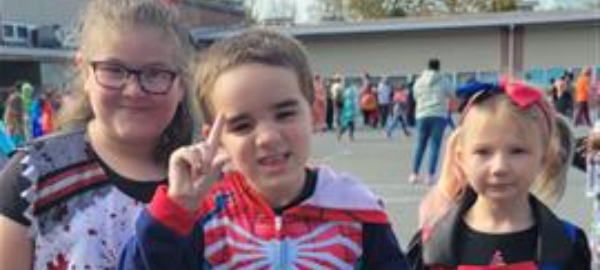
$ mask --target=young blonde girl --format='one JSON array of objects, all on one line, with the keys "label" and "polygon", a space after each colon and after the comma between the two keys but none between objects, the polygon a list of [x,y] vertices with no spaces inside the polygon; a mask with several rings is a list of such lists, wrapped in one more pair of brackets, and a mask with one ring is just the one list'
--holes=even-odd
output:
[{"label": "young blonde girl", "polygon": [[450,137],[439,183],[425,199],[420,215],[422,227],[411,243],[409,249],[409,258],[414,269],[590,269],[590,256],[586,237],[581,229],[555,216],[547,206],[558,202],[564,190],[566,166],[572,153],[572,135],[559,119],[558,129],[554,115],[540,91],[518,81],[497,85],[479,84],[477,93],[470,99],[458,127]]},{"label": "young blonde girl", "polygon": [[[439,182],[426,194],[421,203],[419,211],[419,228],[428,227],[434,224],[436,220],[442,217],[457,199],[459,199],[465,188],[466,183],[456,177],[451,167],[453,162],[451,153],[454,151],[456,143],[456,132],[449,135],[440,175]],[[556,127],[554,138],[559,149],[557,149],[560,158],[551,160],[555,163],[548,168],[540,178],[556,178],[553,180],[547,180],[542,182],[549,183],[560,183],[558,187],[546,189],[539,187],[532,191],[534,193],[550,206],[554,206],[559,200],[565,187],[565,178],[571,164],[570,160],[575,159],[575,136],[567,118],[560,115],[555,115]]]}]

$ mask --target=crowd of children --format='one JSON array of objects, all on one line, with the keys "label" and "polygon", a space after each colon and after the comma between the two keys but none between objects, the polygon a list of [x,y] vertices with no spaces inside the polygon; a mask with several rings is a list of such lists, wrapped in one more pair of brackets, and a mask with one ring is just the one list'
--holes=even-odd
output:
[{"label": "crowd of children", "polygon": [[[55,128],[54,120],[60,105],[60,93],[53,90],[49,90],[45,92],[39,90],[35,90],[31,84],[26,82],[19,82],[13,88],[13,92],[10,93],[4,102],[2,123],[4,132],[2,134],[4,142],[12,144],[16,147],[20,146],[26,141],[52,133]],[[9,156],[13,151],[6,152],[2,151],[4,155]],[[8,148],[15,149],[13,146]]]},{"label": "crowd of children", "polygon": [[[313,105],[315,109],[315,122],[318,127],[317,131],[335,131],[340,139],[348,132],[350,140],[354,140],[354,132],[359,125],[376,129],[383,129],[386,137],[391,138],[400,123],[404,135],[408,137],[411,135],[410,129],[414,124],[414,113],[415,105],[411,95],[409,82],[392,85],[386,76],[377,80],[365,72],[359,84],[349,81],[340,74],[336,74],[327,84],[317,75],[315,80],[316,98]],[[317,97],[322,90],[324,94],[324,102]]]}]

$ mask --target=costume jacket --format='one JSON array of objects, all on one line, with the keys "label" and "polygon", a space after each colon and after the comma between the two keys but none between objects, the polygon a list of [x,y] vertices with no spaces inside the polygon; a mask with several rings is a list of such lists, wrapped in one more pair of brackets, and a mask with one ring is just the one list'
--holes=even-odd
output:
[{"label": "costume jacket", "polygon": [[464,196],[469,198],[463,199],[439,221],[431,227],[425,227],[414,236],[408,248],[408,257],[409,263],[414,270],[426,269],[433,270],[532,270],[536,269],[545,270],[584,270],[591,269],[591,258],[587,239],[584,232],[574,225],[557,217],[543,204],[533,196],[529,196],[537,231],[537,241],[534,261],[498,266],[471,266],[459,265],[456,242],[460,240],[459,224],[467,211],[475,201],[475,196]]},{"label": "costume jacket", "polygon": [[336,269],[343,270],[366,269],[409,269],[389,224],[380,202],[363,185],[347,174],[338,174],[327,168],[318,168],[314,192],[302,202],[285,210],[280,214],[276,214],[257,193],[250,188],[242,175],[238,173],[227,173],[212,188],[198,213],[190,214],[166,196],[166,188],[159,188],[148,210],[143,213],[137,225],[136,237],[128,244],[120,263],[120,269],[178,269],[274,269],[281,270],[304,269]]},{"label": "costume jacket", "polygon": [[25,155],[17,166],[21,174],[10,179],[1,179],[7,181],[6,186],[16,186],[10,200],[14,204],[23,205],[19,213],[12,215],[3,208],[3,214],[18,221],[18,216],[23,217],[21,223],[29,227],[32,240],[34,244],[33,269],[40,270],[83,269],[115,269],[122,249],[126,242],[133,234],[136,218],[143,208],[143,204],[127,195],[117,188],[106,168],[95,155],[85,137],[85,129],[79,129],[74,131],[56,134],[36,140],[24,147]]}]

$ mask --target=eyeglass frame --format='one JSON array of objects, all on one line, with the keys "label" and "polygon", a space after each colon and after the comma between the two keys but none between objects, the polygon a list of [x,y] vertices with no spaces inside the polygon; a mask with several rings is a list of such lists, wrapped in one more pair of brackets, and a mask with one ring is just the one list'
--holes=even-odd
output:
[{"label": "eyeglass frame", "polygon": [[[172,70],[164,68],[155,68],[161,72],[164,72],[170,76],[169,82],[166,87],[164,91],[150,91],[147,87],[143,82],[142,77],[143,72],[147,71],[150,68],[146,67],[137,69],[128,67],[122,64],[109,61],[90,61],[89,63],[92,68],[94,74],[94,78],[96,82],[101,86],[106,88],[118,90],[122,90],[126,85],[132,75],[134,75],[137,83],[141,91],[148,94],[155,95],[166,95],[171,89],[175,80],[179,76],[179,72]],[[98,75],[97,71],[99,66],[104,64],[106,64],[123,69],[126,73],[122,80],[119,86],[115,86],[106,84],[102,82],[98,79]]]}]

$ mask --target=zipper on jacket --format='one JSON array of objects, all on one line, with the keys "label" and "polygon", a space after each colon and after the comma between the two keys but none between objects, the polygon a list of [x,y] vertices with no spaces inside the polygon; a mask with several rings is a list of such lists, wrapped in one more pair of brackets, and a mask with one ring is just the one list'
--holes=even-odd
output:
[{"label": "zipper on jacket", "polygon": [[275,218],[275,227],[278,237],[279,237],[282,225],[282,217],[278,215]]}]

